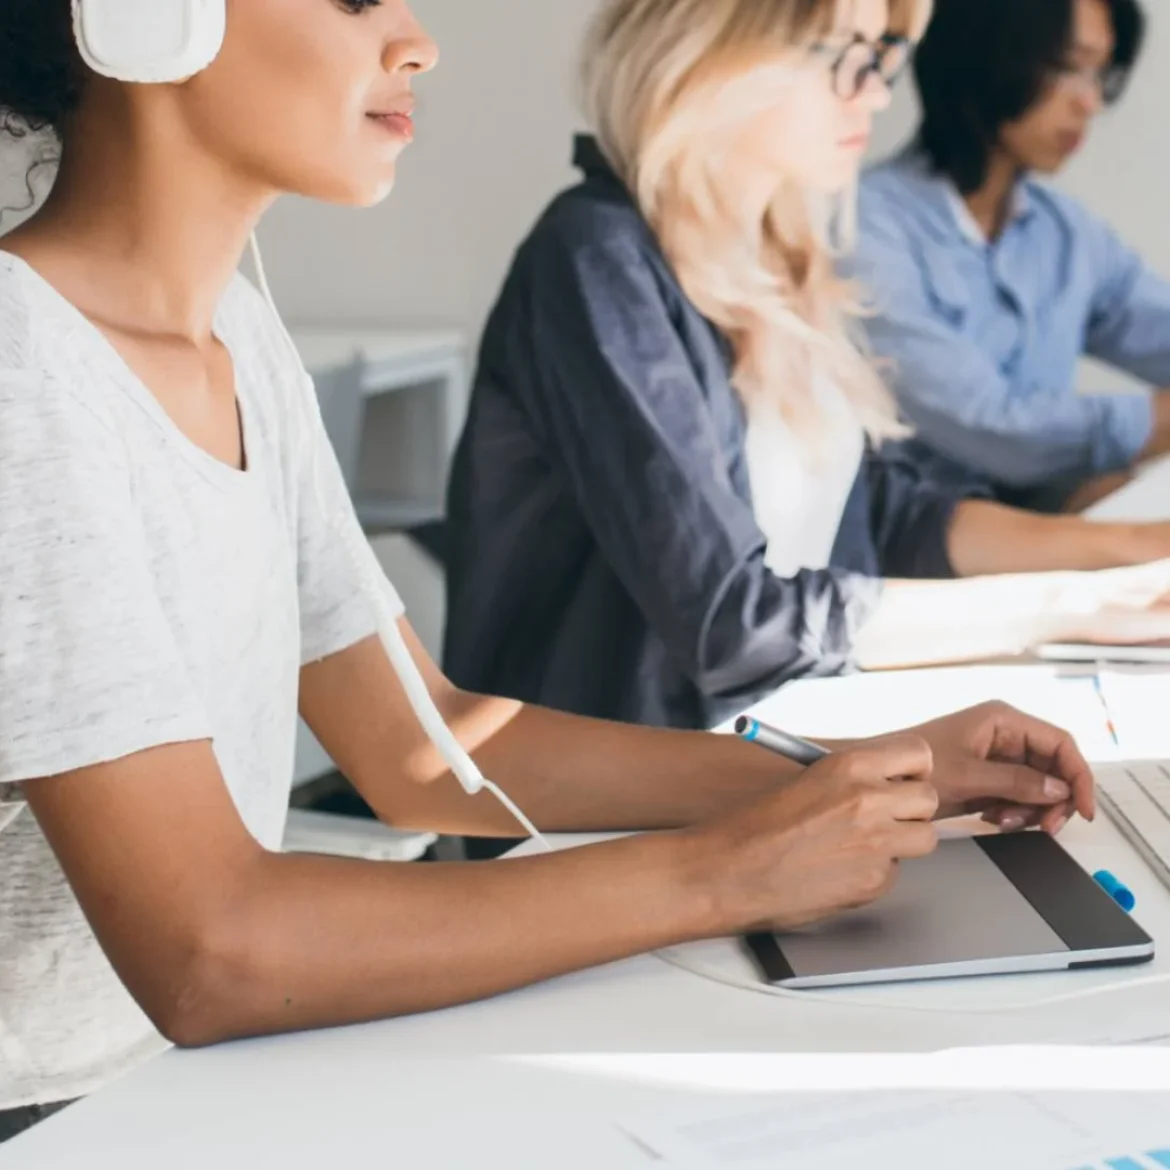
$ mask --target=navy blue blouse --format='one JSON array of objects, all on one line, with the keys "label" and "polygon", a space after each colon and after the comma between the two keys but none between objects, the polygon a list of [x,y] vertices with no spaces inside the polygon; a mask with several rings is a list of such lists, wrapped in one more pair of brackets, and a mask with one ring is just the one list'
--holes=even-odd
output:
[{"label": "navy blue blouse", "polygon": [[844,515],[829,569],[781,580],[765,566],[766,541],[754,518],[745,453],[746,415],[730,381],[731,355],[725,339],[687,299],[645,220],[591,138],[580,138],[575,153],[585,181],[556,199],[520,249],[486,329],[467,422],[455,462],[449,496],[449,604],[444,666],[456,685],[588,715],[644,724],[697,728],[710,727],[786,680],[839,673],[851,667],[854,635],[877,601],[881,577],[951,577],[945,544],[957,494],[924,481],[909,463],[867,454]]}]

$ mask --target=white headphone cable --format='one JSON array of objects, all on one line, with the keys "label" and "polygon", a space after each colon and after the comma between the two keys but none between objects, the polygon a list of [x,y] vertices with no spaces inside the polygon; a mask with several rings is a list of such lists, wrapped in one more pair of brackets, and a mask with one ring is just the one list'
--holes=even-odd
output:
[{"label": "white headphone cable", "polygon": [[[375,608],[380,640],[401,682],[416,717],[434,746],[466,792],[471,796],[485,790],[491,793],[517,821],[525,832],[548,853],[552,847],[531,821],[503,790],[485,777],[445,722],[434,701],[401,633],[396,615],[389,603],[385,581],[372,554],[355,548],[349,533],[348,515],[336,509],[333,516],[335,530],[350,559],[352,568]],[[321,483],[316,434],[324,434],[324,426],[312,378],[304,368],[296,346],[279,313],[267,279],[257,239],[254,232],[250,238],[250,247],[260,290],[272,313],[301,374],[302,443],[307,443],[315,495],[323,514],[329,514]]]}]

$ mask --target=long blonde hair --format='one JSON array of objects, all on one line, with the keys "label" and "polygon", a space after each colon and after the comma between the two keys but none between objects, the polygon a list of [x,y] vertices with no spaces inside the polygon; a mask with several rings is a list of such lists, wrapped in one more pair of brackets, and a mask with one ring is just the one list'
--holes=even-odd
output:
[{"label": "long blonde hair", "polygon": [[[729,339],[735,352],[734,384],[750,411],[756,401],[772,401],[792,426],[809,433],[819,419],[813,370],[823,370],[837,383],[863,427],[876,440],[903,434],[892,397],[858,340],[857,320],[863,311],[854,287],[834,274],[837,251],[852,244],[854,192],[834,200],[777,179],[777,189],[757,232],[746,232],[728,207],[726,184],[694,130],[697,121],[727,101],[736,81],[783,55],[811,45],[833,28],[840,0],[605,0],[586,42],[583,71],[584,103],[602,149],[639,204],[689,298]],[[931,0],[890,0],[892,32],[918,39],[929,18]]]}]

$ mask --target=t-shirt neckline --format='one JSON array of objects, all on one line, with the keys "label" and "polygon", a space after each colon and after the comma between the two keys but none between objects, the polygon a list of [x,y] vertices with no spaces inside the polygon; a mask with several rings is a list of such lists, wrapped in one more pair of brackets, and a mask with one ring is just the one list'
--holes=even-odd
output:
[{"label": "t-shirt neckline", "polygon": [[104,362],[123,390],[152,420],[168,442],[203,476],[223,487],[238,489],[257,483],[259,438],[245,390],[248,365],[232,342],[228,314],[225,310],[228,291],[221,298],[214,315],[212,330],[214,336],[226,349],[232,364],[237,414],[242,436],[243,468],[234,467],[208,452],[183,432],[142,379],[134,371],[102,330],[36,269],[20,256],[0,249],[0,261],[7,263],[33,290]]}]

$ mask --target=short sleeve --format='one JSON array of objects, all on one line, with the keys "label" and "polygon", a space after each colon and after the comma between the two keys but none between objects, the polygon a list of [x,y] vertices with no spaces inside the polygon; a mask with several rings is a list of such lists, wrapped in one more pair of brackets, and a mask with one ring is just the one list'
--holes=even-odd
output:
[{"label": "short sleeve", "polygon": [[163,744],[211,739],[210,721],[192,686],[154,586],[122,443],[77,395],[38,374],[0,372],[0,799],[7,785],[111,761]]},{"label": "short sleeve", "polygon": [[[401,618],[406,610],[396,590],[387,578],[361,528],[335,453],[316,408],[304,411],[305,425],[311,431],[298,462],[298,574],[303,664],[315,662],[342,651],[375,634],[379,627],[379,609],[384,617]],[[374,588],[381,590],[380,607],[371,595]],[[304,392],[313,393],[310,384]]]}]

